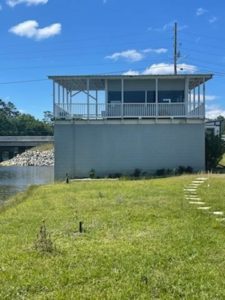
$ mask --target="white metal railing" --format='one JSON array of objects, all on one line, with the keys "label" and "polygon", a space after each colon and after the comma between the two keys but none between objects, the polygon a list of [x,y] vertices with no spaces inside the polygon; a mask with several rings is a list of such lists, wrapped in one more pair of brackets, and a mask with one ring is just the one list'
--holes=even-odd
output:
[{"label": "white metal railing", "polygon": [[204,108],[203,104],[196,108],[188,111],[185,103],[131,103],[125,103],[123,104],[119,103],[97,104],[90,104],[88,105],[83,103],[61,104],[55,104],[54,112],[55,118],[76,119],[97,119],[120,118],[137,118],[144,117],[148,118],[167,117],[179,117],[204,118]]}]

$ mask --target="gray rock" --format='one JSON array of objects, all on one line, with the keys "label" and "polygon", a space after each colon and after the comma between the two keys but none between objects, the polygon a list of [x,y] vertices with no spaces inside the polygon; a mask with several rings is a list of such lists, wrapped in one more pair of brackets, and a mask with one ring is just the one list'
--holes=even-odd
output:
[{"label": "gray rock", "polygon": [[4,166],[53,166],[54,164],[54,150],[40,151],[29,150],[7,161],[2,162],[1,165]]}]

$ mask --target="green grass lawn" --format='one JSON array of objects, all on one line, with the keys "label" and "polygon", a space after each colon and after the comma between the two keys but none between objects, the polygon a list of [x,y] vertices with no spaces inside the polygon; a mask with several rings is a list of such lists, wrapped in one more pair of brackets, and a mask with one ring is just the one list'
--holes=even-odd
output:
[{"label": "green grass lawn", "polygon": [[[207,212],[199,211],[184,199],[183,188],[196,177],[192,175],[162,179],[131,181],[107,181],[75,182],[68,184],[57,184],[31,188],[24,194],[17,196],[16,200],[0,211],[0,299],[122,299],[224,299],[225,291],[225,225]],[[225,209],[225,176],[210,176],[209,185],[205,183],[199,189],[200,196],[216,210]],[[43,218],[56,247],[53,253],[43,253],[34,249],[34,243]],[[84,234],[77,234],[79,221],[83,221],[85,230]]]}]

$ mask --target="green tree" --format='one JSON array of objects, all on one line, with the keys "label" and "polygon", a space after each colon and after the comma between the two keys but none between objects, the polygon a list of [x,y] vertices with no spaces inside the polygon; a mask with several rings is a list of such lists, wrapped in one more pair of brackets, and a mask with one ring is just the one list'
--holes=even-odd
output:
[{"label": "green tree", "polygon": [[225,144],[221,137],[212,133],[208,134],[206,134],[206,144],[205,142],[206,148],[206,166],[207,170],[213,169],[213,168],[217,167],[218,164],[221,159],[225,151]]},{"label": "green tree", "polygon": [[41,121],[29,114],[24,114],[20,113],[12,102],[5,102],[0,99],[0,135],[6,135],[4,136],[11,135],[53,135],[53,125],[48,119],[50,116],[50,112],[45,112],[46,120]]}]

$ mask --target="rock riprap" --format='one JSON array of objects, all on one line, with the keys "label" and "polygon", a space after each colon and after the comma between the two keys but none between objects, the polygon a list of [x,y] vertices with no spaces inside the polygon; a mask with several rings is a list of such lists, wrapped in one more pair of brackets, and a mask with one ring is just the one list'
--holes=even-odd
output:
[{"label": "rock riprap", "polygon": [[37,150],[28,150],[21,154],[20,154],[13,158],[9,160],[5,161],[0,164],[3,166],[53,166],[54,164],[54,150],[39,151]]}]

